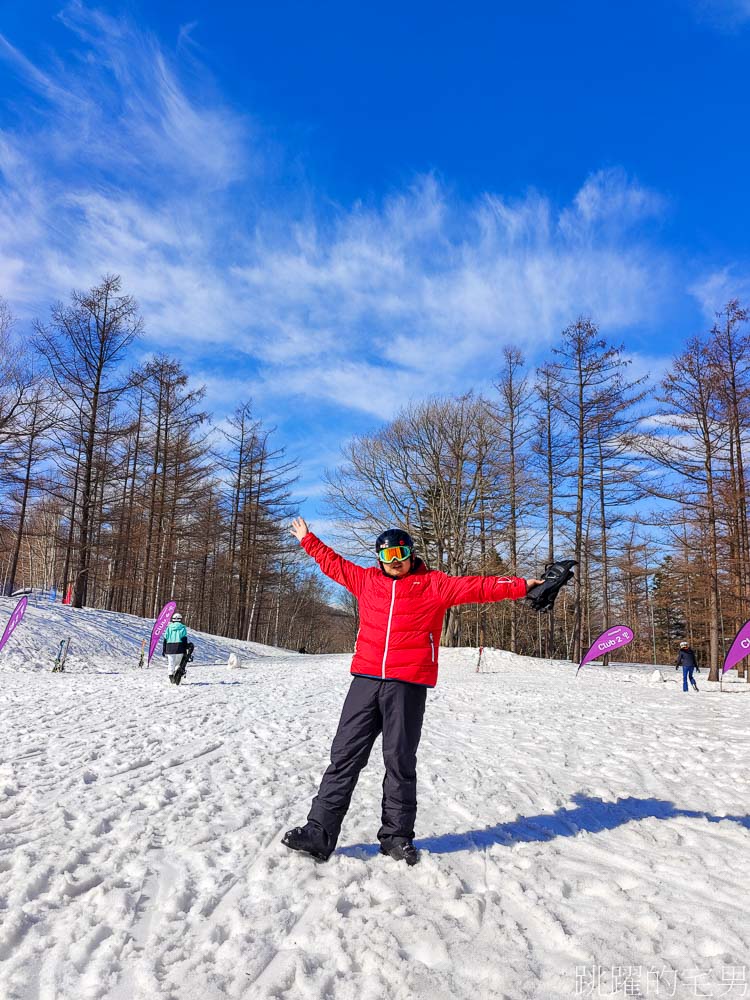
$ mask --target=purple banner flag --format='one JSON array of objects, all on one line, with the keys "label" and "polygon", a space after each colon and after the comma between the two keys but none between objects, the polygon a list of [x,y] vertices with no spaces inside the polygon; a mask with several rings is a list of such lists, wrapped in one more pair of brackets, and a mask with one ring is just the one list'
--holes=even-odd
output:
[{"label": "purple banner flag", "polygon": [[24,596],[19,601],[13,611],[0,640],[0,652],[6,642],[23,618],[28,602],[28,598]]},{"label": "purple banner flag", "polygon": [[169,601],[161,610],[152,630],[150,644],[149,648],[148,663],[149,664],[159,640],[165,631],[176,608],[176,601]]},{"label": "purple banner flag", "polygon": [[722,674],[733,667],[741,660],[750,654],[750,619],[741,628],[738,632],[726,656],[722,670]]},{"label": "purple banner flag", "polygon": [[629,644],[634,639],[634,632],[626,625],[616,625],[603,632],[591,646],[579,665],[577,672],[587,663],[603,656]]}]

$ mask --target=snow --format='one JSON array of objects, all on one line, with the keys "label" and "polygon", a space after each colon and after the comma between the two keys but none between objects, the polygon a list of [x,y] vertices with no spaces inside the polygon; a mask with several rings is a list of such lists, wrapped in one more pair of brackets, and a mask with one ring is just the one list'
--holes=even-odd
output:
[{"label": "snow", "polygon": [[[24,618],[0,654],[0,670],[33,670],[46,669],[53,663],[61,640],[72,637],[65,669],[99,670],[138,664],[142,644],[145,639],[147,657],[153,620],[96,609],[76,609],[35,596],[30,598]],[[296,655],[292,652],[253,642],[247,642],[210,635],[192,629],[188,620],[189,637],[196,643],[195,663],[226,663],[233,652],[245,659],[261,656]],[[9,598],[0,598],[0,636],[17,601]],[[151,667],[161,664],[161,642],[155,652]]]},{"label": "snow", "polygon": [[[3,1000],[285,998],[344,1000],[488,998],[551,1000],[581,996],[743,996],[750,963],[748,774],[750,685],[732,679],[722,693],[699,674],[700,694],[682,694],[681,675],[664,665],[655,683],[653,665],[576,666],[488,651],[477,674],[477,650],[441,650],[440,684],[429,695],[419,762],[418,867],[410,869],[376,853],[382,769],[377,746],[357,788],[335,855],[324,865],[288,851],[278,841],[284,830],[303,821],[324,768],[349,677],[349,656],[305,656],[195,633],[197,658],[181,688],[170,686],[160,657],[146,670],[137,669],[138,651],[151,626],[140,619],[32,605],[0,657],[2,740],[0,747],[0,996]],[[66,674],[49,672],[58,640],[73,635]],[[14,602],[0,600],[0,624],[6,621]],[[240,656],[241,669],[225,667],[231,651]]]}]

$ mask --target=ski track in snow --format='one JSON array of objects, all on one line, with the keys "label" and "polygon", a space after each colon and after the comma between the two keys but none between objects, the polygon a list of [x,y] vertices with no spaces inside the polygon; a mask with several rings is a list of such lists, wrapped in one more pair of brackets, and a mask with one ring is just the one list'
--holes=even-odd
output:
[{"label": "ski track in snow", "polygon": [[[644,667],[576,667],[489,652],[486,673],[475,673],[476,650],[442,650],[440,685],[429,694],[419,761],[418,867],[409,869],[377,854],[382,765],[379,741],[359,783],[334,857],[323,865],[286,850],[278,841],[284,830],[303,821],[323,771],[348,681],[348,656],[302,656],[229,640],[197,638],[198,659],[180,688],[169,686],[161,659],[147,671],[135,669],[144,623],[124,616],[119,628],[130,663],[98,649],[113,616],[83,611],[84,629],[72,629],[76,613],[58,608],[34,610],[0,656],[3,737],[0,746],[0,997],[4,1000],[213,1000],[217,998],[309,998],[338,1000],[561,999],[588,994],[576,986],[576,968],[630,966],[678,974],[675,998],[695,997],[694,972],[710,996],[740,996],[720,984],[725,967],[750,967],[748,761],[750,690],[737,682],[723,695],[700,674],[701,695],[683,695],[670,667],[656,684]],[[74,635],[66,674],[50,674],[56,643],[66,622]],[[226,657],[239,651],[244,665],[239,671],[206,664]]]}]

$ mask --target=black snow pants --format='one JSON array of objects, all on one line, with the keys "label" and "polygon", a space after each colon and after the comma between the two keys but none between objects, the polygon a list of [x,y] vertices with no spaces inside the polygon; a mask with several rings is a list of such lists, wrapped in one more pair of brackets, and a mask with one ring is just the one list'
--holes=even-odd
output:
[{"label": "black snow pants", "polygon": [[421,733],[427,690],[424,686],[398,681],[383,681],[355,675],[346,698],[331,749],[331,763],[324,775],[317,795],[313,800],[308,820],[316,823],[328,832],[334,846],[360,773],[366,764],[377,736],[382,732],[385,769],[383,787],[381,827],[377,835],[381,841],[389,837],[413,838],[417,807],[416,786],[416,756]]}]

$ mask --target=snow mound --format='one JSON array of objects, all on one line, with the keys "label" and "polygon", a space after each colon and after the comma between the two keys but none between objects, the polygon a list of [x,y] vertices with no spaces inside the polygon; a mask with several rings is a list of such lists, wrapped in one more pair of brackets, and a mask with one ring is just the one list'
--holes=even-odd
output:
[{"label": "snow mound", "polygon": [[[97,609],[76,609],[59,604],[48,603],[42,596],[30,600],[24,618],[0,653],[0,670],[47,670],[51,668],[61,640],[71,638],[65,671],[88,670],[105,670],[127,666],[137,667],[144,640],[146,657],[154,620]],[[194,664],[225,665],[231,653],[241,659],[299,655],[275,647],[197,632],[186,622],[190,640],[195,643]],[[0,598],[0,634],[16,603],[14,599]],[[151,663],[152,668],[162,664],[161,649],[158,645]]]}]

